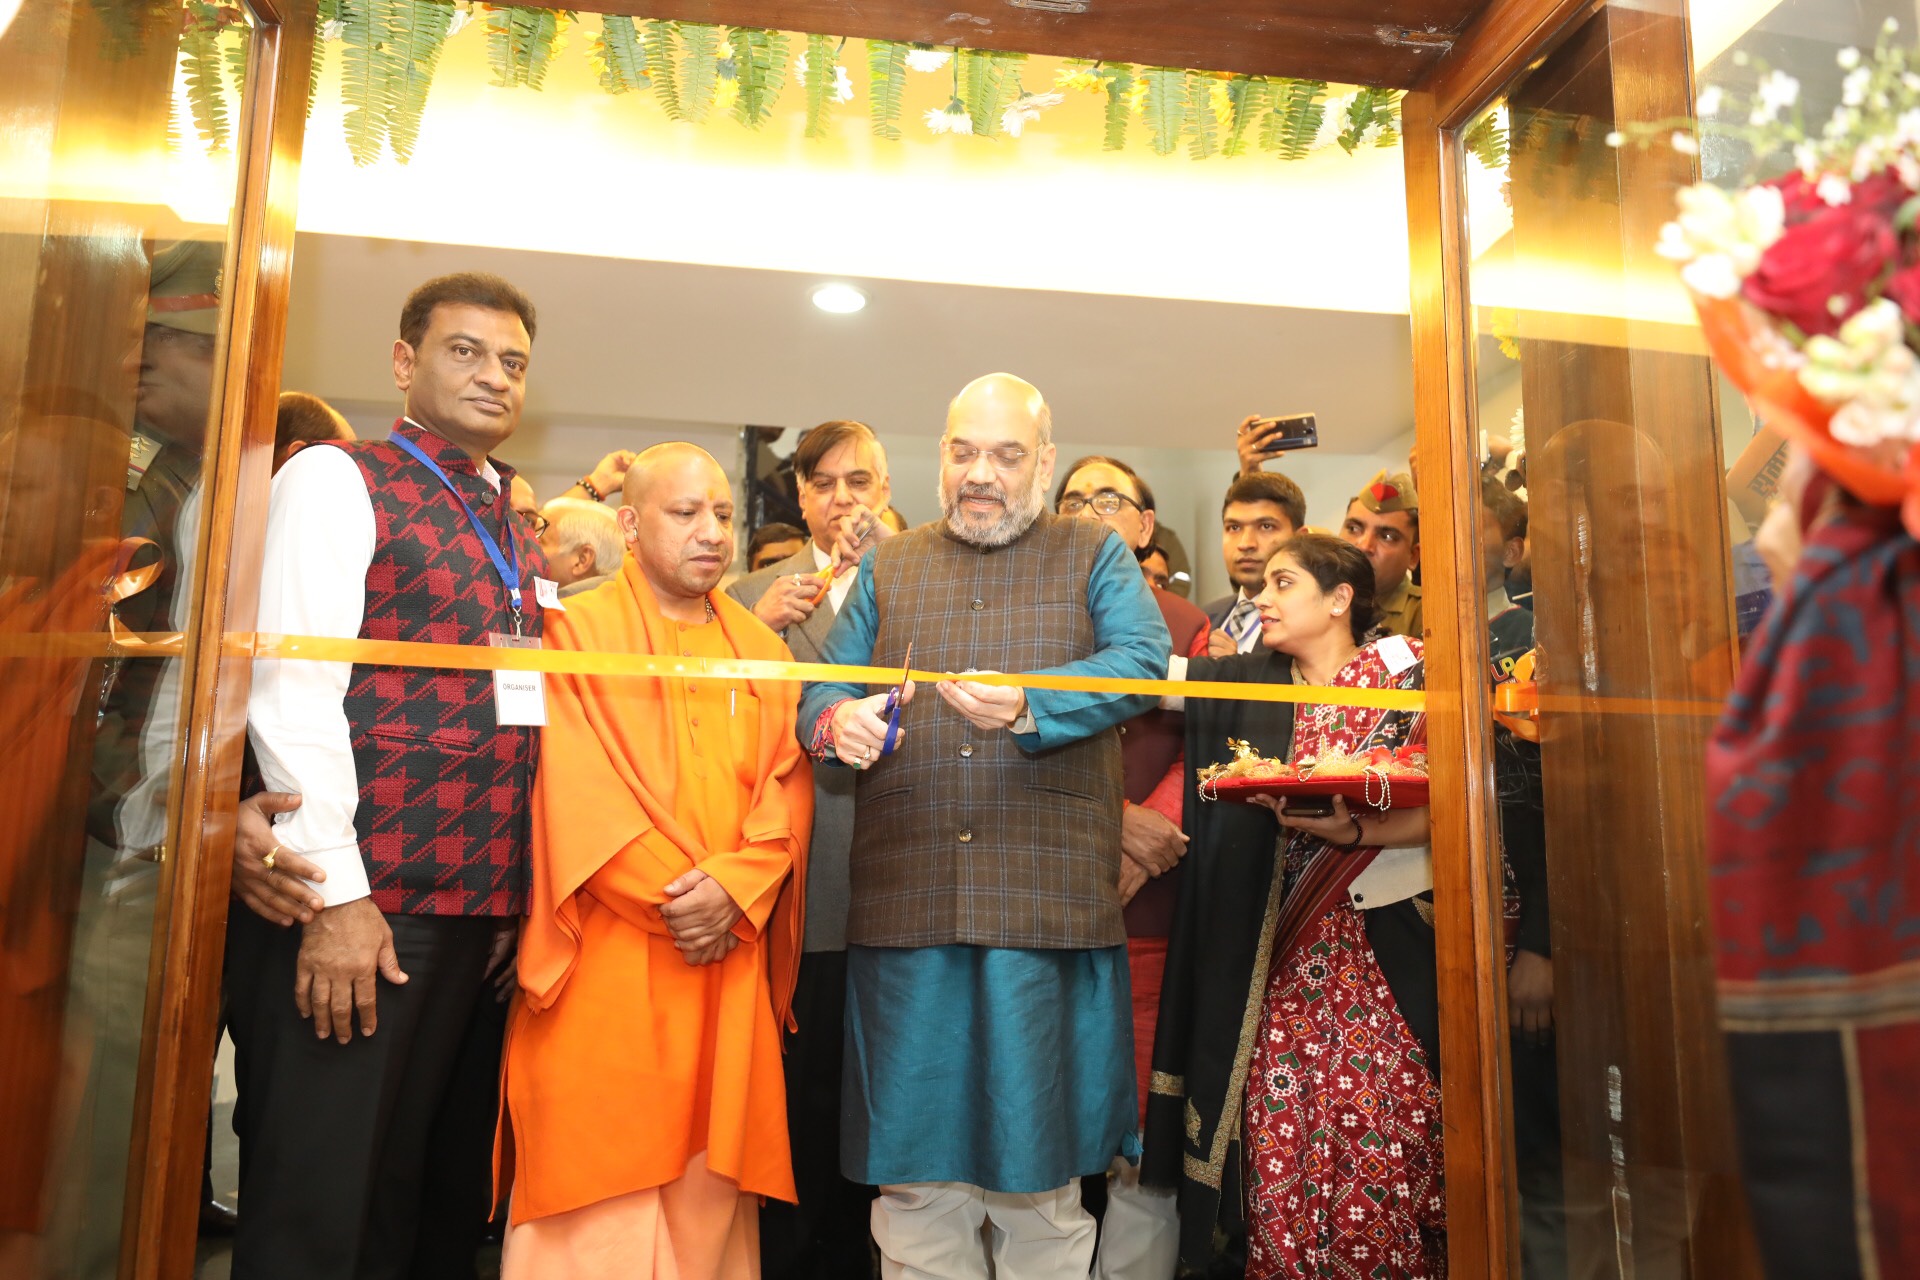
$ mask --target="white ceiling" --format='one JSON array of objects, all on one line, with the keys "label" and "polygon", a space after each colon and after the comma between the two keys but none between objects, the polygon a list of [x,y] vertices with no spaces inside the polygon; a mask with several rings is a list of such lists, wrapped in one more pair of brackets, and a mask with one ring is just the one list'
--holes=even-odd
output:
[{"label": "white ceiling", "polygon": [[496,271],[525,289],[540,311],[526,419],[543,436],[568,426],[643,420],[801,426],[832,418],[855,417],[890,435],[937,435],[948,397],[975,375],[1004,368],[1032,380],[1049,397],[1061,438],[1116,446],[1222,448],[1232,424],[1248,412],[1318,413],[1325,453],[1372,454],[1412,427],[1411,354],[1406,316],[865,279],[870,305],[855,317],[826,316],[811,306],[807,293],[822,277],[796,273],[301,233],[297,241],[284,384],[343,403],[395,403],[388,352],[407,290],[433,275],[460,270]]}]

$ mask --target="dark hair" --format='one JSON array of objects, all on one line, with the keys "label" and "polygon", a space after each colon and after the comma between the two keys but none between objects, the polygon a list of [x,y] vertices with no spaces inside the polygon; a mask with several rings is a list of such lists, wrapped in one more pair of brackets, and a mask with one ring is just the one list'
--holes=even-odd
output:
[{"label": "dark hair", "polygon": [[1313,578],[1323,593],[1330,593],[1342,584],[1351,586],[1353,594],[1347,617],[1355,643],[1362,643],[1374,620],[1374,575],[1372,565],[1365,554],[1339,537],[1315,533],[1298,533],[1280,546],[1279,551],[1287,554]]},{"label": "dark hair", "polygon": [[399,336],[402,341],[417,349],[425,337],[434,310],[441,305],[470,305],[490,310],[515,313],[525,326],[530,344],[536,334],[536,315],[533,305],[521,291],[503,278],[489,273],[464,272],[437,277],[418,286],[407,298],[400,315]]},{"label": "dark hair", "polygon": [[311,394],[297,391],[287,391],[280,394],[278,401],[274,452],[277,459],[296,443],[307,444],[341,439],[339,415],[323,400]]},{"label": "dark hair", "polygon": [[854,420],[835,420],[822,423],[806,431],[801,437],[792,456],[795,475],[804,484],[827,455],[848,442],[863,442],[878,446],[877,436],[868,425]]},{"label": "dark hair", "polygon": [[1144,564],[1146,560],[1156,555],[1166,559],[1171,567],[1171,558],[1163,547],[1156,541],[1150,541],[1146,546],[1134,549],[1137,562]]},{"label": "dark hair", "polygon": [[1528,531],[1528,507],[1526,502],[1507,488],[1498,476],[1483,476],[1481,483],[1482,506],[1497,520],[1504,541],[1525,537]]},{"label": "dark hair", "polygon": [[1089,466],[1104,465],[1114,468],[1126,476],[1135,487],[1139,502],[1143,511],[1152,511],[1156,509],[1152,491],[1148,485],[1130,465],[1118,459],[1103,455],[1089,455],[1076,460],[1060,474],[1061,478],[1055,492],[1053,504],[1056,509],[1064,495],[1068,484],[1077,472]]},{"label": "dark hair", "polygon": [[1290,478],[1279,472],[1257,471],[1240,475],[1228,488],[1222,507],[1223,516],[1226,507],[1236,503],[1269,503],[1279,506],[1288,516],[1296,531],[1306,525],[1306,500],[1300,486]]},{"label": "dark hair", "polygon": [[776,522],[763,525],[753,533],[749,541],[747,552],[749,566],[757,554],[768,545],[788,541],[805,541],[809,536],[806,531],[790,524]]}]

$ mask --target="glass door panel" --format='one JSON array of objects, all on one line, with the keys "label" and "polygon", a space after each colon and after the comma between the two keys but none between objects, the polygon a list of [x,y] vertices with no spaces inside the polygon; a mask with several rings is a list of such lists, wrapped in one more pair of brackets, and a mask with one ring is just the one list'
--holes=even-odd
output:
[{"label": "glass door panel", "polygon": [[94,0],[26,0],[0,30],[0,459],[0,809],[0,1177],[0,1275],[116,1276],[135,1152],[138,1079],[158,1033],[151,1010],[172,878],[187,687],[179,637],[195,620],[218,371],[227,342],[225,289],[240,98],[256,28],[246,9],[203,3],[120,4]]},{"label": "glass door panel", "polygon": [[1692,162],[1670,148],[1614,148],[1608,134],[1632,123],[1688,114],[1687,32],[1679,5],[1607,6],[1582,21],[1461,131],[1478,422],[1487,439],[1479,523],[1496,680],[1534,680],[1538,719],[1511,715],[1496,727],[1502,836],[1520,906],[1508,1005],[1523,1273],[1531,1278],[1750,1275],[1748,1241],[1724,1104],[1724,1065],[1714,1019],[1701,783],[1705,740],[1736,663],[1734,530],[1745,540],[1746,520],[1729,502],[1717,390],[1672,267],[1652,250]]}]

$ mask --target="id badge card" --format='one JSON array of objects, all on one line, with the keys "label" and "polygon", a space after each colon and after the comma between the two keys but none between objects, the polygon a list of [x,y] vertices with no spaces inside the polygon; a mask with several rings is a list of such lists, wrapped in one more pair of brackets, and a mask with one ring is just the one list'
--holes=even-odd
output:
[{"label": "id badge card", "polygon": [[[498,669],[493,672],[496,721],[499,726],[544,726],[546,722],[543,673],[536,671]],[[490,633],[488,639],[492,647],[539,650],[541,646],[540,638]]]}]

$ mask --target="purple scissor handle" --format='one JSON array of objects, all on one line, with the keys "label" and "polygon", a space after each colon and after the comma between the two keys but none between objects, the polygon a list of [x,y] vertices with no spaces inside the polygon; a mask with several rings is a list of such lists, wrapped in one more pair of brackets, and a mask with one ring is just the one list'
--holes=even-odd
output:
[{"label": "purple scissor handle", "polygon": [[913,644],[909,642],[903,664],[903,673],[901,681],[888,695],[884,710],[887,720],[887,730],[881,749],[882,756],[890,754],[897,745],[904,689],[910,675]]}]

